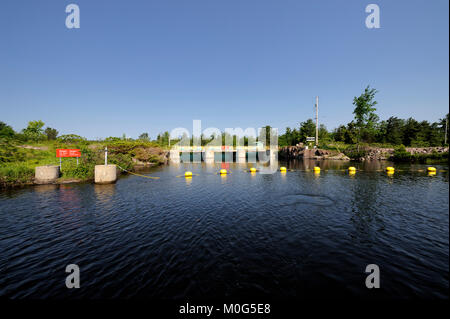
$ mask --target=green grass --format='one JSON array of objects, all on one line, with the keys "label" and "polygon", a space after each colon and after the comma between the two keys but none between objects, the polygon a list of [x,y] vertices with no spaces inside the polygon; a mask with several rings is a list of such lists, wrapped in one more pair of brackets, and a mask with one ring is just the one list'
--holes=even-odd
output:
[{"label": "green grass", "polygon": [[31,183],[33,179],[34,175],[34,169],[24,164],[18,163],[11,163],[4,166],[0,166],[0,187],[16,186]]},{"label": "green grass", "polygon": [[[59,158],[56,158],[56,148],[72,148],[81,150],[82,156],[78,161],[78,166],[76,158],[62,158],[61,179],[73,179],[86,180],[93,179],[95,165],[104,164],[104,150],[106,145],[108,148],[108,163],[118,165],[127,170],[132,170],[134,165],[133,158],[143,161],[159,164],[163,161],[159,155],[162,151],[155,143],[142,141],[100,141],[91,142],[83,140],[71,142],[51,141],[32,143],[25,143],[21,141],[6,139],[0,139],[0,187],[6,187],[33,183],[34,172],[35,166],[50,165],[59,165]],[[40,149],[24,148],[23,146],[38,148]]]}]

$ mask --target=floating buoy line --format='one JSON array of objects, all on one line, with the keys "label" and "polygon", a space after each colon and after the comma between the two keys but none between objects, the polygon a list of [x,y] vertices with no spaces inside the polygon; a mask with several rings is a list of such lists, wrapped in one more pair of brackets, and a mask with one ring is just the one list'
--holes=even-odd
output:
[{"label": "floating buoy line", "polygon": [[151,179],[160,179],[160,177],[156,177],[152,176],[144,175],[132,172],[125,169],[118,165],[117,165],[120,169],[130,174],[137,176],[146,178]]},{"label": "floating buoy line", "polygon": [[[313,169],[299,170],[292,169],[288,169],[283,166],[279,168],[279,173],[285,174],[287,171],[292,172],[309,172],[313,171],[317,175],[321,173],[321,168],[317,166],[313,167]],[[424,169],[412,170],[397,170],[393,167],[389,166],[382,170],[375,170],[376,172],[380,172],[385,171],[390,176],[394,175],[395,172],[417,172],[422,173],[426,171]],[[127,173],[137,176],[150,179],[160,179],[160,177],[150,176],[137,173],[127,170],[118,165],[117,165],[121,170]],[[185,177],[183,178],[189,179],[195,176],[200,176],[200,174],[195,174],[190,171],[186,171],[184,174],[175,176],[178,178]],[[346,169],[341,169],[338,171],[348,171],[349,175],[355,175],[357,171],[361,171],[363,171],[359,169],[357,170],[356,167],[351,166]],[[438,171],[435,167],[430,166],[425,169],[429,176],[435,176]],[[221,169],[221,170],[214,174],[216,175],[225,176],[231,174],[231,172],[225,169]],[[251,173],[256,173],[261,171],[253,166],[248,170],[244,170],[244,172]],[[439,172],[447,172],[447,170],[439,170]]]}]

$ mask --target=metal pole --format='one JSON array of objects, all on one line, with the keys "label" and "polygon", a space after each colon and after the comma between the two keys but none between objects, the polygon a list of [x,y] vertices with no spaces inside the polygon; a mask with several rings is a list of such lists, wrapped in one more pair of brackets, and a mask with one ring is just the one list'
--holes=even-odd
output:
[{"label": "metal pole", "polygon": [[60,160],[60,171],[62,167],[61,166],[61,157],[59,158]]},{"label": "metal pole", "polygon": [[318,96],[316,96],[316,105],[315,103],[316,109],[316,130],[315,143],[317,147],[318,145],[318,129],[319,131],[318,124]]},{"label": "metal pole", "polygon": [[446,116],[446,120],[445,131],[444,141],[444,145],[447,144],[447,134],[448,120],[448,116]]},{"label": "metal pole", "polygon": [[76,158],[77,160],[77,167],[79,163],[78,162],[78,157]]},{"label": "metal pole", "polygon": [[107,164],[107,153],[108,155],[107,149],[107,145],[105,148],[105,167]]}]

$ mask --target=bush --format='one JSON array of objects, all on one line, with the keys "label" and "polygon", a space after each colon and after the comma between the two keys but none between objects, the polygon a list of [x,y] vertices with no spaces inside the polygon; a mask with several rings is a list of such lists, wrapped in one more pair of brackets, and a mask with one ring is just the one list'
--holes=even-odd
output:
[{"label": "bush", "polygon": [[7,164],[9,165],[0,166],[0,187],[4,187],[18,185],[26,183],[31,183],[33,179],[34,175],[34,169],[27,166],[23,164]]},{"label": "bush", "polygon": [[57,141],[64,143],[73,143],[85,141],[87,140],[85,138],[75,134],[65,134],[67,135],[62,135],[57,138]]},{"label": "bush", "polygon": [[368,153],[368,152],[365,147],[361,147],[358,149],[359,148],[354,146],[352,147],[348,147],[348,148],[344,150],[344,154],[350,158],[351,159],[360,159],[361,157],[365,157]]},{"label": "bush", "polygon": [[72,163],[68,164],[66,162],[65,166],[63,163],[62,173],[62,177],[69,178],[81,178],[79,179],[93,178],[94,176],[94,166],[95,165],[82,163],[78,165]]},{"label": "bush", "polygon": [[124,169],[128,170],[132,170],[134,166],[133,163],[132,158],[130,154],[113,154],[110,156],[108,156],[108,162],[112,164],[115,164],[119,166]]},{"label": "bush", "polygon": [[394,153],[390,159],[391,160],[397,162],[417,162],[421,163],[432,162],[448,162],[448,152],[438,153],[434,151],[430,154],[412,154],[406,151],[405,145],[401,145],[394,150]]}]

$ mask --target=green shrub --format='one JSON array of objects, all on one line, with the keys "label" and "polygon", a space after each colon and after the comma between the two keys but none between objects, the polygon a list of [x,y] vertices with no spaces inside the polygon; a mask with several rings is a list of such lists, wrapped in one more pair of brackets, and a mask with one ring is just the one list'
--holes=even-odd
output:
[{"label": "green shrub", "polygon": [[69,164],[65,163],[67,164],[63,165],[62,172],[62,177],[67,178],[77,178],[82,179],[93,178],[94,176],[94,165],[86,164],[82,163],[78,165],[71,163]]},{"label": "green shrub", "polygon": [[87,140],[85,138],[75,134],[65,134],[67,135],[62,135],[57,138],[57,141],[64,143],[74,143],[83,141]]},{"label": "green shrub", "polygon": [[344,150],[344,154],[350,158],[351,159],[359,159],[366,156],[368,152],[366,148],[364,147],[359,147],[359,149],[355,146],[351,146],[353,147],[348,147],[348,148]]},{"label": "green shrub", "polygon": [[27,166],[23,164],[9,164],[0,166],[0,187],[4,187],[16,185],[26,183],[31,183],[33,179],[34,175],[34,169]]}]

